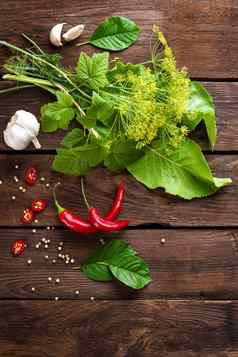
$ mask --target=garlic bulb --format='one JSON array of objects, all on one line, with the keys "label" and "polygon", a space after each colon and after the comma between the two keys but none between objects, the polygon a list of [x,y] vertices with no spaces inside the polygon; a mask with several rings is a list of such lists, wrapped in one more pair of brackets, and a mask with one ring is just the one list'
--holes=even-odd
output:
[{"label": "garlic bulb", "polygon": [[53,26],[53,27],[50,32],[49,38],[51,43],[52,44],[57,47],[61,47],[63,46],[63,42],[61,41],[69,42],[74,40],[80,36],[84,30],[84,25],[77,25],[71,28],[62,35],[63,28],[66,23],[60,23]]},{"label": "garlic bulb", "polygon": [[26,148],[32,141],[36,149],[42,148],[37,138],[40,129],[40,125],[36,117],[32,113],[22,110],[18,110],[11,118],[3,134],[6,145],[16,150],[22,150]]}]

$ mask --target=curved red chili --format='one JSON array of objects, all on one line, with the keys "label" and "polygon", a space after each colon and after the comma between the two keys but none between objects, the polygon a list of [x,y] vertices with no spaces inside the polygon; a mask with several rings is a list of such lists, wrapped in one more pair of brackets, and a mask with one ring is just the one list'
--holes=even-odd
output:
[{"label": "curved red chili", "polygon": [[129,220],[123,220],[111,221],[100,216],[95,207],[91,207],[90,209],[89,207],[89,220],[93,226],[94,225],[99,231],[108,232],[112,232],[121,230],[129,225]]},{"label": "curved red chili", "polygon": [[112,207],[111,209],[106,216],[105,219],[113,221],[111,220],[114,220],[118,216],[121,210],[121,207],[125,191],[125,187],[124,182],[125,181],[121,180],[118,185]]},{"label": "curved red chili", "polygon": [[84,220],[79,216],[68,210],[67,210],[61,206],[58,202],[56,198],[55,191],[55,189],[58,184],[54,187],[54,192],[53,190],[55,204],[57,208],[60,221],[71,230],[76,232],[79,233],[85,234],[89,233],[93,233],[97,231],[96,227],[94,227],[91,223]]}]

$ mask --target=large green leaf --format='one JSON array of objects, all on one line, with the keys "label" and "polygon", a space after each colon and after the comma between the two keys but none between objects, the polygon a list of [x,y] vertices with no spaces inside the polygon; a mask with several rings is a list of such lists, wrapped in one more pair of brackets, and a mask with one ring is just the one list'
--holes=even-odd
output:
[{"label": "large green leaf", "polygon": [[57,154],[54,160],[52,168],[56,171],[71,175],[75,175],[78,176],[86,174],[90,168],[96,166],[103,161],[106,154],[105,148],[95,144],[86,144],[80,147],[61,149],[57,149]]},{"label": "large green leaf", "polygon": [[108,122],[112,122],[110,120],[114,112],[114,110],[113,106],[109,100],[107,100],[95,92],[93,92],[92,100],[91,105],[88,109],[87,112],[87,117],[90,118],[98,120],[105,125],[108,125]]},{"label": "large green leaf", "polygon": [[106,167],[113,171],[120,171],[127,167],[130,164],[134,162],[140,158],[143,154],[143,151],[141,150],[136,149],[135,143],[132,141],[126,140],[128,141],[118,140],[111,145],[110,151],[107,157],[105,158],[104,163]]},{"label": "large green leaf", "polygon": [[86,138],[83,130],[79,128],[77,128],[73,129],[68,133],[67,134],[61,142],[61,146],[62,145],[67,148],[72,148],[76,146],[80,146],[84,144],[86,140]]},{"label": "large green leaf", "polygon": [[68,127],[75,115],[75,111],[73,107],[73,102],[72,98],[68,95],[58,90],[56,93],[57,98],[57,102],[53,102],[46,104],[41,107],[41,117],[42,115],[41,127],[44,132],[53,132],[59,129],[68,129]]},{"label": "large green leaf", "polygon": [[91,279],[99,281],[108,281],[112,280],[112,275],[126,285],[135,289],[140,289],[147,285],[151,280],[149,269],[146,263],[136,255],[136,252],[124,240],[114,240],[97,249],[89,259],[81,266],[81,270]]},{"label": "large green leaf", "polygon": [[81,52],[77,65],[76,70],[78,78],[86,84],[90,86],[90,88],[96,90],[96,89],[105,87],[108,83],[106,75],[108,68],[108,56],[109,56],[107,52],[95,54],[91,57],[85,53]]},{"label": "large green leaf", "polygon": [[205,124],[209,140],[212,147],[215,145],[217,136],[215,109],[214,104],[212,98],[205,89],[200,83],[195,81],[191,81],[190,88],[190,96],[188,102],[187,108],[188,112],[188,120],[186,120],[186,124],[190,130],[194,130],[199,123],[203,120]]},{"label": "large green leaf", "polygon": [[124,49],[128,47],[134,43],[137,39],[139,35],[140,31],[139,27],[131,20],[127,18],[119,16],[112,16],[99,25],[94,33],[90,39],[90,44],[100,48],[112,51],[119,51]]},{"label": "large green leaf", "polygon": [[128,170],[136,179],[144,184],[151,189],[160,187],[164,188],[167,193],[180,196],[186,199],[189,199],[203,197],[213,194],[221,187],[227,185],[232,181],[229,178],[221,179],[214,178],[206,161],[198,145],[190,139],[186,139],[175,152],[167,154],[161,150],[159,141],[155,142],[153,146],[147,150],[146,154],[140,159],[127,167]]}]

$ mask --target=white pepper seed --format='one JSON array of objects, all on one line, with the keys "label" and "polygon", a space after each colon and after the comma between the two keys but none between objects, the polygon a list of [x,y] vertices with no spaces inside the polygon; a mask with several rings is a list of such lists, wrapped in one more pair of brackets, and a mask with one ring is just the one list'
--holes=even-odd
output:
[{"label": "white pepper seed", "polygon": [[51,229],[50,226],[46,226],[48,227],[45,229],[50,230]]},{"label": "white pepper seed", "polygon": [[39,249],[40,245],[39,247],[39,244],[36,244],[35,247],[37,249]]},{"label": "white pepper seed", "polygon": [[0,185],[2,185],[3,181],[1,179],[0,181]]},{"label": "white pepper seed", "polygon": [[42,182],[46,181],[45,180],[45,177],[41,177],[40,180]]},{"label": "white pepper seed", "polygon": [[17,197],[13,196],[11,197],[13,201],[17,199],[15,198]]},{"label": "white pepper seed", "polygon": [[79,290],[76,290],[75,293],[77,295],[79,295]]},{"label": "white pepper seed", "polygon": [[43,243],[46,243],[46,238],[43,237],[41,240]]},{"label": "white pepper seed", "polygon": [[27,262],[28,265],[31,265],[32,261],[31,259],[28,259]]},{"label": "white pepper seed", "polygon": [[92,296],[90,298],[91,301],[94,301],[95,298]]},{"label": "white pepper seed", "polygon": [[58,299],[60,298],[56,296],[54,299],[56,301],[60,300]]},{"label": "white pepper seed", "polygon": [[163,238],[161,240],[161,244],[165,244],[166,240],[167,239]]},{"label": "white pepper seed", "polygon": [[48,277],[48,282],[51,282],[52,281],[52,277]]},{"label": "white pepper seed", "polygon": [[35,218],[34,223],[38,223],[38,219],[36,219]]},{"label": "white pepper seed", "polygon": [[62,250],[62,247],[60,246],[59,245],[57,249],[60,251]]},{"label": "white pepper seed", "polygon": [[19,165],[16,164],[15,167],[15,169],[19,169]]},{"label": "white pepper seed", "polygon": [[60,279],[58,278],[57,277],[55,281],[57,284],[60,283]]},{"label": "white pepper seed", "polygon": [[59,244],[61,246],[65,245],[63,244],[65,243],[61,241]]},{"label": "white pepper seed", "polygon": [[50,256],[46,255],[43,257],[47,260],[50,258],[48,257]]},{"label": "white pepper seed", "polygon": [[36,233],[36,229],[33,229],[32,232],[34,235]]},{"label": "white pepper seed", "polygon": [[45,186],[46,186],[47,189],[48,187],[49,189],[50,185],[48,182]]},{"label": "white pepper seed", "polygon": [[56,262],[55,258],[54,260],[53,258],[52,263],[55,264]]},{"label": "white pepper seed", "polygon": [[22,185],[21,187],[20,185],[19,190],[22,191],[23,189]]},{"label": "white pepper seed", "polygon": [[20,182],[19,181],[19,178],[17,176],[13,176],[15,177],[13,178],[16,183]]},{"label": "white pepper seed", "polygon": [[35,292],[36,288],[35,290],[35,287],[33,287],[31,288],[32,292]]},{"label": "white pepper seed", "polygon": [[75,262],[75,259],[71,259],[70,262],[72,264],[76,263]]},{"label": "white pepper seed", "polygon": [[48,244],[45,244],[44,248],[47,249],[48,249]]},{"label": "white pepper seed", "polygon": [[26,191],[25,187],[24,189],[23,187],[22,192],[25,193]]}]

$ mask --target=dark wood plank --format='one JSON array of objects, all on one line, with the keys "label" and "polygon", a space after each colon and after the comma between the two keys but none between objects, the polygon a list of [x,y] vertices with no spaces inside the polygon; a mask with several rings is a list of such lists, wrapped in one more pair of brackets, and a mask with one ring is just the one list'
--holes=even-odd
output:
[{"label": "dark wood plank", "polygon": [[[136,292],[115,281],[108,283],[93,282],[78,271],[73,270],[73,267],[82,264],[94,249],[101,244],[99,238],[109,239],[103,234],[96,237],[83,237],[64,230],[56,230],[52,231],[38,230],[34,235],[30,230],[2,229],[0,233],[1,237],[0,250],[0,278],[1,284],[0,299],[12,298],[19,299],[53,299],[56,295],[63,299],[89,299],[92,295],[97,299],[149,299],[170,297],[177,298],[238,299],[238,293],[237,281],[238,275],[237,242],[238,230],[134,230],[115,235],[117,238],[126,239],[150,266],[153,282],[143,290]],[[29,246],[20,257],[15,258],[10,255],[10,247],[12,242],[17,239],[25,239]],[[58,253],[68,254],[75,259],[75,264],[66,265],[63,260],[57,258]],[[51,240],[47,250],[44,246],[37,250],[35,246],[44,237]],[[63,250],[58,252],[57,247],[61,241],[64,242]],[[60,285],[55,283],[56,277],[61,279]],[[33,260],[31,265],[26,264],[28,259]],[[51,283],[47,282],[49,275],[53,279]],[[31,287],[35,287],[36,291],[32,294]],[[52,259],[57,259],[56,264],[52,264]],[[163,237],[167,242],[160,244]],[[80,291],[80,295],[75,295],[76,290]],[[50,259],[44,259],[46,254]]]},{"label": "dark wood plank", "polygon": [[[149,190],[128,174],[124,174],[127,192],[123,208],[123,216],[130,218],[132,226],[153,223],[174,226],[224,226],[228,225],[237,226],[237,216],[236,212],[237,202],[237,155],[232,155],[219,156],[211,155],[207,157],[218,178],[229,176],[234,179],[233,184],[221,190],[211,197],[200,200],[186,201],[164,193],[160,190]],[[46,198],[49,203],[48,209],[40,216],[37,225],[59,225],[52,199],[52,187],[56,182],[61,181],[63,185],[59,192],[59,199],[64,206],[72,209],[76,212],[81,212],[85,217],[87,213],[81,196],[80,178],[60,175],[50,170],[53,157],[49,156],[30,155],[18,156],[0,155],[0,162],[1,171],[0,178],[4,182],[0,187],[1,198],[0,203],[0,226],[9,226],[20,225],[20,217],[23,209],[30,204],[31,200],[39,197]],[[104,214],[112,202],[112,198],[115,187],[122,175],[114,175],[104,168],[97,168],[88,175],[85,182],[89,200]],[[37,168],[41,176],[45,177],[46,181],[29,188],[25,194],[19,191],[22,181],[16,184],[13,178],[15,174],[22,180],[25,169],[32,165]],[[21,169],[14,169],[15,164],[19,164]],[[17,198],[14,202],[11,198],[12,194]],[[50,188],[45,187],[49,181]]]},{"label": "dark wood plank", "polygon": [[[23,45],[19,35],[24,32],[36,39],[42,47],[49,50],[48,37],[49,30],[55,23],[64,22],[75,24],[79,23],[86,23],[86,30],[80,40],[86,41],[99,22],[109,15],[121,15],[130,17],[142,27],[142,34],[137,44],[121,54],[126,60],[140,62],[148,59],[150,48],[151,30],[153,23],[159,23],[162,29],[168,37],[170,43],[174,50],[179,66],[187,66],[190,73],[193,77],[226,78],[238,78],[238,64],[234,55],[238,49],[235,27],[238,15],[237,8],[234,1],[229,0],[212,2],[208,0],[201,1],[191,0],[176,1],[158,0],[148,0],[144,2],[119,0],[115,3],[111,0],[106,1],[84,0],[79,1],[73,0],[69,4],[56,1],[53,7],[50,1],[25,0],[19,1],[11,0],[1,4],[0,24],[1,22],[0,38],[15,42]],[[62,54],[67,57],[66,63],[73,64],[78,56],[80,49],[76,49],[73,44],[62,49]],[[7,51],[0,50],[0,62],[7,58]]]},{"label": "dark wood plank", "polygon": [[[203,83],[213,97],[215,102],[217,114],[218,128],[218,141],[214,149],[227,151],[232,150],[238,150],[238,124],[236,114],[238,110],[238,83],[204,82]],[[49,101],[54,100],[51,96],[40,90],[36,89],[25,89],[21,91],[5,94],[0,96],[1,109],[0,116],[0,134],[4,130],[9,119],[18,109],[23,109],[34,113],[40,119],[40,109],[41,105]],[[54,149],[58,147],[60,142],[65,135],[65,131],[59,131],[53,134],[46,134],[42,133],[39,135],[39,139],[42,145],[42,149]],[[201,144],[204,149],[209,150],[208,141],[204,130],[202,129],[197,131],[195,137]],[[2,81],[4,82],[0,82],[0,89],[11,87],[11,83]],[[1,134],[0,143],[0,150],[7,150]],[[28,148],[33,150],[33,145]]]},{"label": "dark wood plank", "polygon": [[122,357],[209,357],[236,357],[238,353],[237,335],[238,331],[238,303],[234,301],[211,302],[179,301],[150,301],[146,300],[142,302],[127,301],[107,302],[68,302],[34,302],[24,301],[20,302],[10,301],[1,302],[0,307],[0,352],[2,356],[7,357],[17,356],[22,357],[42,356],[53,357],[57,356],[64,357],[98,356],[105,357],[113,356]]}]

